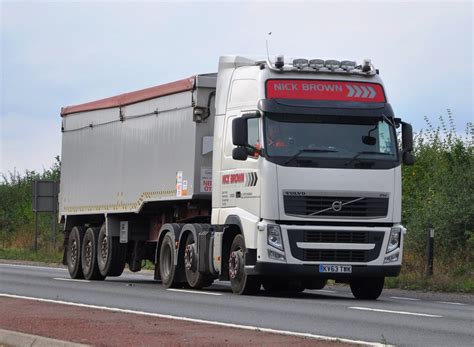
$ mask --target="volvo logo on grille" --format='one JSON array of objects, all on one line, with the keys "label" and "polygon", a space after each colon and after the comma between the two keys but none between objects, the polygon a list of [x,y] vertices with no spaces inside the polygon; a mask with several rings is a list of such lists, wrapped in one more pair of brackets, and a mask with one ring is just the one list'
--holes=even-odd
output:
[{"label": "volvo logo on grille", "polygon": [[338,212],[342,210],[342,205],[343,207],[342,201],[334,201],[332,204],[332,210],[335,210],[333,211]]}]

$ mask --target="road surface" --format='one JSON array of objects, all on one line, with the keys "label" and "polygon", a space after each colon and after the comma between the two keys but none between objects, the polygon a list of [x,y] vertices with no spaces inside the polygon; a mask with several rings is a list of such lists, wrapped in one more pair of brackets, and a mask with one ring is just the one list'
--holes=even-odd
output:
[{"label": "road surface", "polygon": [[13,264],[0,264],[0,296],[38,298],[64,302],[157,314],[185,318],[302,333],[402,346],[474,346],[474,296],[465,296],[453,301],[451,296],[436,296],[405,291],[386,290],[378,301],[363,301],[354,299],[346,286],[329,287],[323,290],[307,290],[302,294],[270,295],[262,291],[260,295],[254,297],[233,295],[228,284],[224,282],[215,282],[212,287],[199,291],[179,289],[166,289],[154,280],[151,273],[125,273],[120,277],[98,282],[71,280],[66,269]]}]

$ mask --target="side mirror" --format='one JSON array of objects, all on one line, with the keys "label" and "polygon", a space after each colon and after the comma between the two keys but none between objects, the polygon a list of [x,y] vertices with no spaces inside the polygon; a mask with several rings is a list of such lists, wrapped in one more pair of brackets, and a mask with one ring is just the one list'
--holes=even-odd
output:
[{"label": "side mirror", "polygon": [[233,120],[232,125],[232,141],[234,145],[239,146],[244,146],[248,145],[248,137],[247,120],[248,119],[240,117],[242,118],[237,118]]},{"label": "side mirror", "polygon": [[232,156],[234,160],[239,160],[243,161],[247,160],[248,156],[247,149],[244,147],[240,146],[235,148],[232,150]]},{"label": "side mirror", "polygon": [[413,132],[411,124],[403,122],[402,123],[402,148],[404,152],[411,152],[413,149]]},{"label": "side mirror", "polygon": [[402,158],[403,164],[408,165],[414,165],[415,161],[415,159],[414,155],[410,152],[403,152]]}]

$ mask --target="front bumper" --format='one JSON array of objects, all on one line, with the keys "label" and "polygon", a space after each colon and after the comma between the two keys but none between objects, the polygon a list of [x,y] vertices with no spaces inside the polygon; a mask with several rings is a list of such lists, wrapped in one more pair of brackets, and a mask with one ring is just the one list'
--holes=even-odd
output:
[{"label": "front bumper", "polygon": [[388,265],[378,266],[374,265],[370,266],[364,265],[352,265],[352,274],[338,273],[319,273],[319,265],[309,265],[291,264],[277,263],[257,262],[256,265],[250,266],[246,266],[245,270],[248,275],[258,275],[283,278],[315,278],[341,280],[346,280],[351,278],[374,277],[395,277],[399,275],[401,269],[401,265]]}]

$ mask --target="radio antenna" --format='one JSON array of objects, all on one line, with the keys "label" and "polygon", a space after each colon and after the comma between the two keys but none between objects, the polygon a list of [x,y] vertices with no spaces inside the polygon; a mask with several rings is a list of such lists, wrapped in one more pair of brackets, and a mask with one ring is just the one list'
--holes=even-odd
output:
[{"label": "radio antenna", "polygon": [[269,47],[268,43],[269,39],[272,34],[272,32],[268,32],[267,36],[266,37],[266,45],[267,57],[269,63],[270,61],[269,51]]}]

